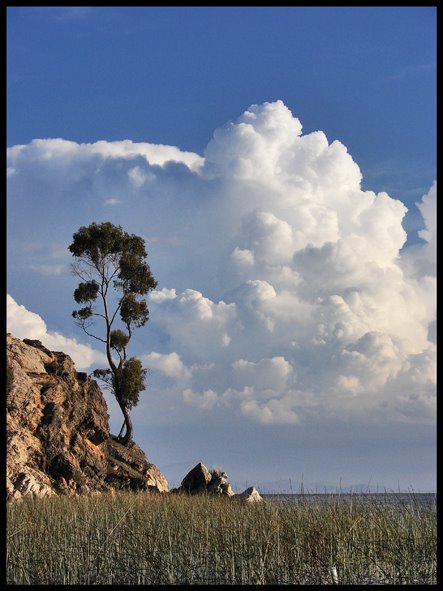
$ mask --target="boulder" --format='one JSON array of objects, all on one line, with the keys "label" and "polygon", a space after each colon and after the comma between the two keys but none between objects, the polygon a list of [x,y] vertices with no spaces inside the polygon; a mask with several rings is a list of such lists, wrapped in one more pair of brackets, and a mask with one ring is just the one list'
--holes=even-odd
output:
[{"label": "boulder", "polygon": [[228,477],[225,471],[217,468],[210,471],[204,464],[200,462],[185,476],[181,483],[180,487],[171,490],[172,493],[189,495],[204,494],[231,497],[237,497],[228,481]]},{"label": "boulder", "polygon": [[211,474],[211,479],[207,487],[207,492],[211,494],[216,494],[222,496],[234,496],[234,492],[230,484],[227,480],[227,474],[224,472],[216,470],[213,470]]},{"label": "boulder", "polygon": [[207,492],[207,488],[211,480],[211,474],[205,465],[200,462],[184,477],[179,488],[179,492],[191,495],[193,495]]}]

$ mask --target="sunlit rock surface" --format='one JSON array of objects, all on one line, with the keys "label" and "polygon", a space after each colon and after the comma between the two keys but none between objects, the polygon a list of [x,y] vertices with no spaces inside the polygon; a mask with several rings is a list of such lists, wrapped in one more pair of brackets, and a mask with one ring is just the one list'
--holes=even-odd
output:
[{"label": "sunlit rock surface", "polygon": [[71,358],[64,353],[48,351],[39,341],[21,340],[7,334],[7,499],[19,499],[28,495],[42,497],[58,494],[75,495],[120,490],[168,492],[168,482],[157,467],[149,462],[144,452],[134,443],[125,448],[110,434],[108,409],[102,393],[96,382],[83,373],[77,372]]}]

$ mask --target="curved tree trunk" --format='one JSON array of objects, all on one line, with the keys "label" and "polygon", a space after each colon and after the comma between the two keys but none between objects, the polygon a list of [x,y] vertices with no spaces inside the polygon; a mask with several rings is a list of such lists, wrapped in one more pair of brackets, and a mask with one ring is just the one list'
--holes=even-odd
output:
[{"label": "curved tree trunk", "polygon": [[[128,411],[126,407],[120,399],[116,399],[122,411],[124,418],[124,425],[126,426],[126,430],[125,435],[121,437],[119,436],[120,441],[122,444],[127,446],[132,440],[133,432],[133,427],[131,419]],[[120,432],[121,435],[123,427]]]},{"label": "curved tree trunk", "polygon": [[121,439],[124,431],[126,427],[126,421],[124,420],[121,428],[119,433],[117,437],[119,440]]}]

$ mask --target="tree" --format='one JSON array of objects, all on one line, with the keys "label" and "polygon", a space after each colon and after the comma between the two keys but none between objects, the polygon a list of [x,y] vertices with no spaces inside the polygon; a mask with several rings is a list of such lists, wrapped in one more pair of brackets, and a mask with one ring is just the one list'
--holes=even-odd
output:
[{"label": "tree", "polygon": [[[147,254],[144,240],[138,236],[124,232],[121,226],[116,226],[109,222],[98,224],[94,222],[87,226],[82,226],[73,236],[73,243],[68,247],[75,259],[72,268],[73,274],[82,279],[74,293],[75,302],[84,306],[72,313],[76,323],[86,334],[104,343],[109,367],[104,369],[98,369],[93,372],[94,376],[102,380],[113,393],[123,414],[124,420],[119,436],[121,442],[127,446],[132,440],[133,428],[129,412],[139,402],[139,393],[145,389],[145,379],[147,371],[137,357],[127,357],[127,347],[131,339],[134,328],[140,328],[148,321],[149,313],[146,300],[142,297],[158,286],[146,260]],[[90,330],[98,318],[102,321],[104,329],[98,336]],[[121,328],[116,328],[116,322],[120,322]]]}]

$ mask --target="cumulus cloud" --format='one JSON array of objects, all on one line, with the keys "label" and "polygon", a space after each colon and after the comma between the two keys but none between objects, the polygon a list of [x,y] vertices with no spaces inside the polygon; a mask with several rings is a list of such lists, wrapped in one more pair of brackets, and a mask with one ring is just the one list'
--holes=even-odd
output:
[{"label": "cumulus cloud", "polygon": [[437,195],[436,182],[435,180],[428,193],[423,196],[421,201],[417,205],[422,214],[425,226],[423,230],[419,231],[419,235],[422,239],[436,247],[436,199]]},{"label": "cumulus cloud", "polygon": [[263,424],[284,424],[294,425],[298,423],[299,419],[297,414],[294,410],[294,402],[291,396],[286,395],[275,399],[272,399],[262,405],[255,399],[248,400],[241,403],[241,410],[244,415]]},{"label": "cumulus cloud", "polygon": [[183,363],[179,355],[175,352],[168,354],[161,354],[156,352],[152,352],[143,356],[142,360],[148,365],[151,370],[157,370],[169,377],[178,380],[185,380],[191,378],[191,372]]},{"label": "cumulus cloud", "polygon": [[212,410],[217,403],[218,398],[217,394],[213,390],[209,389],[201,393],[194,393],[190,388],[186,388],[183,393],[183,398],[186,403],[203,410]]},{"label": "cumulus cloud", "polygon": [[234,361],[232,365],[234,371],[234,375],[241,385],[251,385],[263,391],[275,392],[285,388],[289,377],[293,371],[292,366],[283,356],[267,359],[262,359],[258,362],[254,362],[241,359]]},{"label": "cumulus cloud", "polygon": [[424,227],[418,233],[419,237],[424,241],[419,245],[414,245],[405,251],[400,261],[400,265],[408,275],[412,275],[419,281],[429,281],[430,278],[435,277],[436,269],[437,245],[436,227],[437,211],[437,183],[434,181],[428,192],[422,196],[421,200],[416,204],[422,215]]},{"label": "cumulus cloud", "polygon": [[[221,411],[235,413],[265,425],[309,423],[317,417],[339,416],[381,421],[433,420],[435,393],[435,333],[436,304],[435,249],[436,182],[418,205],[423,217],[422,243],[407,248],[403,219],[407,210],[404,204],[385,193],[361,189],[362,172],[340,140],[330,141],[321,130],[303,135],[301,123],[281,101],[252,106],[236,120],[216,130],[202,157],[173,147],[125,141],[82,144],[59,139],[38,141],[8,149],[9,182],[12,214],[27,206],[45,226],[53,220],[54,232],[67,234],[93,219],[109,219],[147,238],[152,269],[160,285],[150,296],[151,352],[141,348],[144,363],[156,374],[175,384],[177,400],[206,413]],[[56,213],[63,194],[66,220]],[[91,219],[79,218],[78,199]],[[17,253],[25,233],[17,236]]]},{"label": "cumulus cloud", "polygon": [[[168,162],[181,162],[193,169],[199,169],[203,163],[203,158],[194,153],[184,151],[172,146],[144,143],[138,143],[127,140],[110,142],[102,141],[81,144],[60,138],[52,138],[50,139],[35,139],[28,145],[15,146],[8,149],[8,155],[11,159],[12,168],[19,163],[21,157],[42,161],[71,164],[74,162],[83,163],[98,155],[97,161],[123,159],[130,161],[140,157],[152,165],[164,166]],[[143,173],[139,166],[129,168],[128,175],[131,180],[143,178]]]},{"label": "cumulus cloud", "polygon": [[150,299],[156,307],[155,313],[156,317],[155,324],[167,332],[172,348],[181,352],[181,356],[189,363],[202,363],[213,360],[214,351],[228,349],[233,335],[238,331],[236,314],[237,310],[235,303],[228,304],[222,301],[215,303],[198,291],[189,289],[177,295],[174,290],[165,289],[153,293]]},{"label": "cumulus cloud", "polygon": [[12,333],[15,337],[22,339],[26,338],[40,340],[44,346],[51,350],[61,351],[69,355],[73,360],[78,370],[85,370],[94,364],[101,364],[106,363],[106,359],[105,355],[84,344],[78,343],[76,339],[68,338],[59,333],[52,331],[48,331],[46,324],[39,315],[26,309],[23,305],[20,305],[7,293],[7,330]]}]

